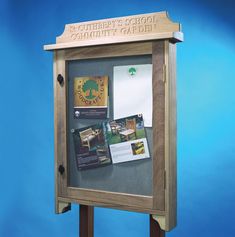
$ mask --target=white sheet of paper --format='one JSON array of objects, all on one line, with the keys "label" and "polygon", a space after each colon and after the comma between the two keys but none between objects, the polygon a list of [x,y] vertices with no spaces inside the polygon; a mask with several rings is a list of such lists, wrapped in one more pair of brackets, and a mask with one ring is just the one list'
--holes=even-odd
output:
[{"label": "white sheet of paper", "polygon": [[[114,69],[114,119],[130,116],[136,114],[143,114],[144,123],[146,127],[152,127],[152,64],[144,64],[142,65],[115,66]],[[137,71],[132,76],[129,72],[129,68],[133,68]]]}]

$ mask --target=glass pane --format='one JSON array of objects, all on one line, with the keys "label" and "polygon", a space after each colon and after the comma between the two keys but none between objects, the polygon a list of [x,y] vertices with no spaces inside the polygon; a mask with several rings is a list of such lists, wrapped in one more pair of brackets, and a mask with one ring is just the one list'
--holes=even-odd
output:
[{"label": "glass pane", "polygon": [[[108,76],[109,80],[109,120],[113,120],[113,70],[115,66],[130,65],[151,64],[152,60],[151,55],[146,55],[142,56],[119,57],[111,58],[93,59],[69,61],[67,65],[68,73],[68,109],[67,113],[68,119],[68,157],[69,177],[68,186],[114,192],[152,196],[152,158],[148,159],[138,160],[122,163],[115,164],[84,170],[79,170],[77,164],[75,152],[75,148],[73,134],[74,129],[79,129],[103,122],[105,120],[99,119],[81,119],[74,118],[74,78],[81,77],[85,77]],[[145,130],[147,137],[150,155],[151,158],[152,154],[152,128],[145,128]],[[128,95],[124,95],[128,101]],[[97,134],[99,130],[96,128]],[[138,100],[138,95],[135,96]]]}]

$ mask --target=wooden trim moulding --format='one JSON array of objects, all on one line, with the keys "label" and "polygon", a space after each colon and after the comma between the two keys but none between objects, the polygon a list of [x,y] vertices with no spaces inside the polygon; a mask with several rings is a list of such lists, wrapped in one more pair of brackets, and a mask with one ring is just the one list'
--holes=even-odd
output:
[{"label": "wooden trim moulding", "polygon": [[156,41],[152,43],[153,49],[152,59],[153,71],[152,81],[153,89],[153,145],[154,143],[153,150],[153,199],[154,197],[153,204],[153,208],[160,210],[165,210],[165,46],[165,41],[163,40],[161,41]]},{"label": "wooden trim moulding", "polygon": [[156,40],[169,39],[174,43],[178,42],[182,42],[184,40],[183,33],[181,32],[171,32],[169,33],[160,33],[149,35],[133,36],[125,37],[121,37],[109,38],[101,40],[100,39],[83,41],[77,42],[61,43],[46,45],[45,44],[44,49],[45,51],[49,51],[63,49],[75,48],[80,47],[91,46],[102,45],[117,44],[121,43],[140,42]]},{"label": "wooden trim moulding", "polygon": [[124,205],[129,206],[137,206],[147,208],[149,209],[152,208],[153,200],[152,196],[137,195],[133,194],[123,193],[114,192],[97,190],[93,189],[87,189],[79,188],[69,187],[67,188],[69,197],[74,198],[79,197],[79,199],[88,200],[96,202],[100,202],[102,203],[104,202],[110,204]]},{"label": "wooden trim moulding", "polygon": [[85,205],[92,206],[96,207],[109,208],[126,211],[131,211],[150,214],[161,216],[165,216],[166,215],[165,211],[156,210],[156,209],[142,207],[136,206],[131,206],[123,204],[113,204],[105,202],[100,202],[88,200],[86,200],[76,197],[62,197],[61,196],[57,197],[57,199],[58,202],[75,203]]},{"label": "wooden trim moulding", "polygon": [[101,46],[94,46],[78,48],[70,49],[65,50],[65,60],[69,61],[73,60],[86,59],[98,58],[113,57],[130,56],[139,55],[148,55],[152,54],[152,42],[139,42],[137,43],[127,43],[111,45]]}]

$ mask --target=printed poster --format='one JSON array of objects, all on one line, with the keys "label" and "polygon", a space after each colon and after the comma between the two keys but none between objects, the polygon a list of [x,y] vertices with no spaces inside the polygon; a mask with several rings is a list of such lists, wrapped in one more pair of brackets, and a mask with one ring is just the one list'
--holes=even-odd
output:
[{"label": "printed poster", "polygon": [[108,76],[96,76],[94,77],[78,77],[74,78],[74,118],[81,119],[102,119],[107,118],[108,106]]}]

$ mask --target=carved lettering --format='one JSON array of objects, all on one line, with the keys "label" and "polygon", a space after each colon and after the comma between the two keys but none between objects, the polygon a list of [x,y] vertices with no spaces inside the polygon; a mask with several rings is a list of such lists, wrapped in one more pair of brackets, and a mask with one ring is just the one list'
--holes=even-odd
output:
[{"label": "carved lettering", "polygon": [[121,35],[129,35],[141,33],[146,33],[151,32],[157,28],[157,20],[155,16],[145,16],[141,17],[135,17],[125,18],[125,20],[121,19],[117,19],[99,22],[93,23],[87,23],[89,24],[84,23],[75,25],[71,25],[69,29],[71,34],[70,38],[74,41],[79,40],[83,40],[100,38],[101,37],[107,37]]},{"label": "carved lettering", "polygon": [[154,13],[152,14],[138,15],[136,16],[117,18],[89,22],[73,24],[67,25],[64,34],[60,37],[58,37],[58,42],[73,41],[90,40],[102,38],[115,37],[123,37],[127,36],[147,34],[165,32],[169,31],[169,29],[179,28],[176,24],[174,27],[172,22],[170,24],[165,13]]}]

